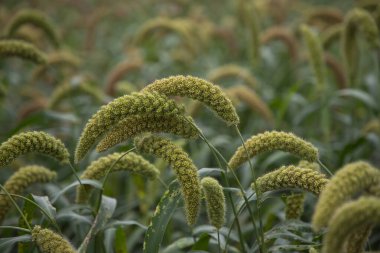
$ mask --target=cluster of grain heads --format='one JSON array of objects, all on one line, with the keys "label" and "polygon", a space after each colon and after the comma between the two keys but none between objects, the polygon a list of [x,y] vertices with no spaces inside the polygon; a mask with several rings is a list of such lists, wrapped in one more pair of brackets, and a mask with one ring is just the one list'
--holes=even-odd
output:
[{"label": "cluster of grain heads", "polygon": [[362,9],[356,8],[347,13],[345,18],[344,25],[341,42],[341,49],[343,58],[346,65],[346,70],[349,76],[350,84],[356,81],[358,71],[359,53],[359,49],[357,43],[359,36],[360,31],[363,35],[366,42],[373,48],[379,48],[380,44],[379,31],[376,23],[372,16],[366,11]]},{"label": "cluster of grain heads", "polygon": [[245,68],[235,64],[227,64],[214,69],[208,73],[207,78],[210,82],[215,83],[220,83],[221,80],[225,78],[229,78],[234,77],[241,79],[244,83],[252,88],[257,88],[258,86],[256,78],[252,76],[248,69]]},{"label": "cluster of grain heads", "polygon": [[318,37],[311,28],[306,25],[301,25],[300,29],[306,45],[309,59],[312,67],[317,84],[317,88],[319,92],[326,90],[326,70],[324,62],[323,54],[323,50],[321,42]]},{"label": "cluster of grain heads", "polygon": [[[11,194],[22,194],[26,189],[29,185],[36,183],[42,183],[49,182],[55,179],[57,175],[53,172],[46,168],[41,166],[32,165],[30,166],[26,166],[21,168],[17,171],[5,182],[4,186],[5,190]],[[10,208],[11,208],[12,204],[11,200],[3,192],[0,196],[0,223],[4,218]]]},{"label": "cluster of grain heads", "polygon": [[143,65],[143,61],[139,58],[133,61],[129,59],[122,62],[118,64],[115,68],[111,70],[107,77],[105,88],[106,95],[107,94],[111,96],[115,96],[116,94],[116,84],[127,74],[132,71],[139,70],[141,69]]},{"label": "cluster of grain heads", "polygon": [[[317,148],[310,143],[305,141],[291,133],[282,132],[276,131],[270,131],[255,135],[248,139],[244,144],[239,147],[231,158],[229,162],[229,166],[233,169],[235,169],[247,161],[251,158],[259,154],[269,151],[281,150],[282,151],[288,152],[304,160],[311,162],[316,162],[318,159],[318,152]],[[245,149],[247,149],[248,153],[248,158]]]},{"label": "cluster of grain heads", "polygon": [[97,140],[99,138],[113,127],[120,121],[130,116],[136,115],[147,116],[151,115],[164,116],[182,114],[185,108],[177,106],[175,102],[169,99],[164,95],[154,92],[142,92],[140,93],[133,93],[130,95],[125,95],[115,99],[106,105],[102,106],[88,121],[82,133],[77,145],[75,153],[75,162],[77,163],[82,159]]},{"label": "cluster of grain heads", "polygon": [[226,90],[226,94],[231,98],[232,102],[239,101],[244,102],[251,110],[256,112],[260,114],[269,124],[274,124],[274,116],[272,112],[266,103],[257,95],[255,91],[243,85],[236,85]]},{"label": "cluster of grain heads", "polygon": [[294,63],[296,63],[298,59],[298,47],[296,38],[294,36],[291,31],[289,31],[286,27],[276,26],[275,27],[271,27],[264,31],[260,39],[262,45],[268,44],[269,43],[275,40],[279,40],[280,41],[286,46],[293,62]]},{"label": "cluster of grain heads", "polygon": [[70,155],[64,144],[58,139],[44,132],[40,131],[33,131],[29,132],[25,132],[15,135],[14,135],[0,145],[0,167],[8,165],[18,157],[24,154],[29,153],[39,153],[47,155],[52,157],[56,159],[62,163],[69,163],[69,159]]},{"label": "cluster of grain heads", "polygon": [[[291,188],[300,189],[311,192],[318,196],[329,181],[324,174],[321,173],[312,169],[302,168],[291,165],[289,166],[283,166],[276,170],[268,173],[258,178],[256,182],[258,191],[261,192]],[[250,186],[254,189],[254,183]]]},{"label": "cluster of grain heads", "polygon": [[[349,252],[344,249],[348,240],[352,234],[366,227],[375,225],[380,223],[380,200],[378,197],[368,196],[359,198],[358,200],[346,203],[336,210],[329,223],[329,229],[323,240],[323,244],[322,253]],[[363,252],[363,248],[355,252]]]},{"label": "cluster of grain heads", "polygon": [[191,226],[195,224],[197,219],[200,206],[201,192],[201,187],[196,167],[187,153],[178,146],[169,140],[162,137],[151,135],[151,136],[136,138],[135,141],[135,145],[138,151],[142,153],[152,154],[165,160],[170,163],[174,170],[179,183],[180,183],[182,195],[185,203],[185,212],[188,224]]},{"label": "cluster of grain heads", "polygon": [[32,25],[42,30],[55,47],[59,47],[59,41],[58,36],[54,27],[50,21],[45,14],[39,11],[35,10],[22,10],[15,15],[8,25],[6,29],[6,35],[11,37],[18,31],[20,27],[27,24]]},{"label": "cluster of grain heads", "polygon": [[[159,174],[159,172],[157,168],[142,157],[134,153],[129,153],[123,156],[123,153],[112,153],[93,162],[88,166],[79,179],[88,179],[99,180],[106,176],[108,170],[112,167],[111,173],[119,171],[126,171],[137,174],[141,175],[149,179],[149,180],[153,180],[157,178]],[[77,188],[76,203],[83,203],[88,200],[91,187],[90,185],[78,185]]]},{"label": "cluster of grain heads", "polygon": [[206,199],[207,211],[209,220],[212,225],[219,229],[224,225],[225,221],[225,213],[226,209],[225,204],[225,197],[223,192],[223,188],[216,179],[209,177],[204,177],[201,181],[202,188]]},{"label": "cluster of grain heads", "polygon": [[35,242],[41,252],[42,253],[77,253],[77,250],[71,245],[72,244],[60,235],[49,229],[43,228],[40,226],[36,225],[32,230],[32,238],[33,242]]},{"label": "cluster of grain heads", "polygon": [[[365,162],[359,162],[348,164],[342,168],[332,177],[330,182],[323,191],[318,200],[312,220],[313,229],[317,231],[326,226],[327,226],[332,216],[338,207],[342,205],[346,201],[358,194],[364,191],[369,191],[377,188],[371,188],[372,186],[380,184],[380,171]],[[380,192],[370,192],[375,195],[380,196]]]},{"label": "cluster of grain heads", "polygon": [[27,60],[31,61],[37,64],[46,64],[46,57],[43,52],[42,52],[33,45],[29,43],[21,41],[15,40],[1,40],[0,43],[0,56],[5,57],[13,56],[21,58]]},{"label": "cluster of grain heads", "polygon": [[188,97],[200,101],[212,109],[222,119],[229,125],[237,125],[239,122],[239,118],[231,102],[223,91],[217,86],[203,79],[191,76],[184,76],[180,75],[161,79],[155,81],[143,89],[143,91],[155,91],[159,93],[162,93],[168,96],[179,96]]},{"label": "cluster of grain heads", "polygon": [[159,133],[169,133],[177,135],[186,138],[193,138],[198,136],[198,131],[192,118],[182,115],[178,115],[158,116],[154,115],[145,117],[138,115],[134,116],[128,117],[118,123],[108,132],[105,135],[99,143],[96,148],[97,151],[100,152],[104,151],[114,146],[138,135],[144,132]]}]

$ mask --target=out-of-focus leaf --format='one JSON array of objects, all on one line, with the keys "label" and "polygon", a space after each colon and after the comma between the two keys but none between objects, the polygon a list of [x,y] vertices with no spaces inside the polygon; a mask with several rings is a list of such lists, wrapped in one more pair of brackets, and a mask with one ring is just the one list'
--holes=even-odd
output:
[{"label": "out-of-focus leaf", "polygon": [[[58,200],[58,198],[71,189],[75,187],[80,184],[78,181],[75,182],[67,186],[57,193],[53,198],[51,202],[54,203]],[[92,186],[98,189],[101,189],[102,187],[101,183],[99,181],[87,179],[80,180],[82,184],[87,184]]]},{"label": "out-of-focus leaf", "polygon": [[345,89],[337,92],[337,96],[353,98],[358,100],[368,107],[378,111],[379,110],[379,106],[376,102],[372,97],[371,95],[363,91],[355,89]]},{"label": "out-of-focus leaf", "polygon": [[187,249],[185,248],[191,247],[194,243],[194,238],[192,237],[184,237],[186,238],[182,238],[178,239],[172,243],[163,250],[162,249],[162,253],[173,253],[184,252],[181,250]]},{"label": "out-of-focus leaf", "polygon": [[115,244],[114,242],[115,253],[127,253],[127,242],[126,238],[127,238],[126,234],[122,227],[119,226],[116,230],[115,237]]},{"label": "out-of-focus leaf", "polygon": [[34,200],[49,216],[52,220],[54,220],[56,216],[56,209],[49,200],[50,199],[46,196],[37,196],[32,194],[31,196],[32,196]]},{"label": "out-of-focus leaf", "polygon": [[126,220],[124,221],[114,221],[105,226],[104,229],[112,228],[113,227],[124,226],[128,226],[135,225],[143,229],[143,230],[147,230],[147,227],[136,221],[132,220]]},{"label": "out-of-focus leaf", "polygon": [[0,250],[3,250],[0,252],[4,252],[6,250],[7,250],[11,249],[14,244],[21,242],[26,242],[31,240],[31,235],[23,235],[21,236],[5,238],[1,238],[0,241]]},{"label": "out-of-focus leaf", "polygon": [[202,250],[207,251],[209,247],[209,243],[211,236],[207,233],[205,233],[201,235],[197,242],[193,245],[192,250],[198,250],[196,251]]}]

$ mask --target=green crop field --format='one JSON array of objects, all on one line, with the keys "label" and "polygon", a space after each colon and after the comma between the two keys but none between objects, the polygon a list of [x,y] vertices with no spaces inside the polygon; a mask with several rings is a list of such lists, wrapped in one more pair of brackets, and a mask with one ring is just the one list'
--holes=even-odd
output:
[{"label": "green crop field", "polygon": [[380,252],[380,0],[319,1],[313,0],[137,0],[86,0],[26,1],[2,0],[0,6],[0,253],[7,253],[197,253],[271,253],[294,252],[317,253],[349,253]]}]

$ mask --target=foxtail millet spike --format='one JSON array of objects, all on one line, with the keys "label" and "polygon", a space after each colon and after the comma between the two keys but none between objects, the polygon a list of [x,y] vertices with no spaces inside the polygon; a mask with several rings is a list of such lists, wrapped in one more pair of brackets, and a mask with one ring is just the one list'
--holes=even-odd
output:
[{"label": "foxtail millet spike", "polygon": [[45,54],[38,49],[32,44],[25,42],[16,40],[12,40],[11,39],[7,40],[0,40],[0,56],[9,56],[7,57],[13,56],[21,58],[27,60],[29,60],[37,64],[46,64],[46,58]]},{"label": "foxtail millet spike", "polygon": [[32,241],[35,242],[41,252],[42,253],[77,253],[77,251],[71,244],[71,243],[64,238],[62,236],[51,230],[46,228],[42,228],[41,226],[37,225],[32,229]]},{"label": "foxtail millet spike", "polygon": [[209,177],[204,177],[201,181],[202,188],[206,199],[207,211],[209,220],[212,225],[219,229],[224,225],[225,221],[225,213],[226,209],[225,202],[225,198],[223,188],[216,179]]}]

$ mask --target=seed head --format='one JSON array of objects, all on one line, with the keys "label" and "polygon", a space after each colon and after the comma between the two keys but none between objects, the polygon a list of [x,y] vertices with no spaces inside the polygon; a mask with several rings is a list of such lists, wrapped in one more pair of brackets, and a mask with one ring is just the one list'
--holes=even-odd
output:
[{"label": "seed head", "polygon": [[206,198],[207,210],[209,220],[212,225],[219,229],[224,225],[225,221],[225,197],[223,192],[223,188],[218,182],[218,181],[213,178],[209,177],[204,177],[201,181],[202,188]]}]

